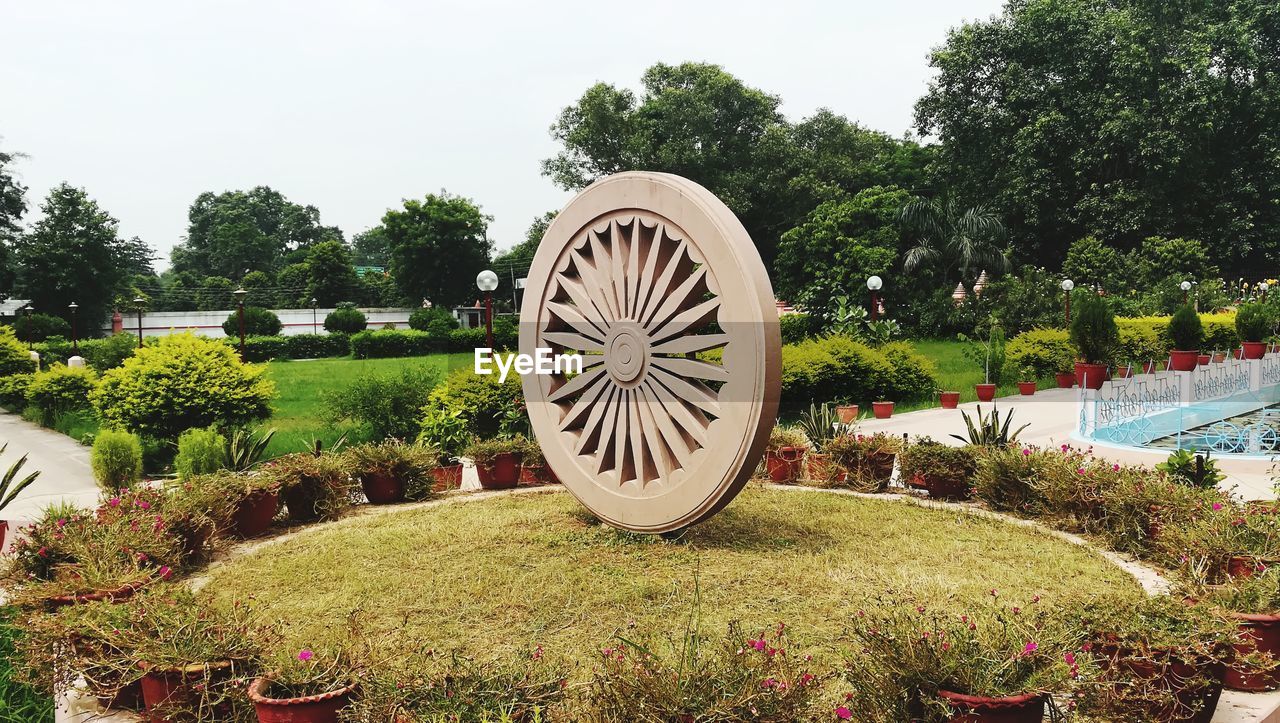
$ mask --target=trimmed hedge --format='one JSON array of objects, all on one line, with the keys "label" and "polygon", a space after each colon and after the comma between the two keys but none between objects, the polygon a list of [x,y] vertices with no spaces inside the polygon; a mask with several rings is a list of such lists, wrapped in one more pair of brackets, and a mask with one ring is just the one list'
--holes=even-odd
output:
[{"label": "trimmed hedge", "polygon": [[[136,351],[137,339],[133,334],[121,333],[107,338],[88,339],[79,341],[79,352],[89,365],[100,373],[119,366]],[[65,339],[53,339],[48,341],[34,344],[32,348],[41,355],[42,364],[47,365],[58,363],[65,364],[75,353],[72,342]]]},{"label": "trimmed hedge", "polygon": [[[1235,348],[1239,342],[1235,327],[1235,312],[1199,315],[1204,329],[1203,350],[1227,350]],[[1168,332],[1170,316],[1157,317],[1118,318],[1117,322],[1122,334],[1122,340],[1126,329],[1144,328],[1155,334],[1157,341],[1157,352],[1154,357],[1163,358],[1172,347],[1172,340]]]},{"label": "trimmed hedge", "polygon": [[[486,344],[486,331],[482,328],[460,328],[449,331],[447,337],[417,330],[389,330],[367,331],[352,335],[350,342],[352,356],[358,359],[387,358],[417,356],[443,352],[469,352]],[[494,335],[495,346],[500,349],[513,349],[518,341],[518,331],[513,323],[501,325],[495,324]]]},{"label": "trimmed hedge", "polygon": [[1021,378],[1021,369],[1025,367],[1032,369],[1037,379],[1072,370],[1077,353],[1069,338],[1069,333],[1064,329],[1033,329],[1017,335],[1007,343],[1004,377],[1010,379]]},{"label": "trimmed hedge", "polygon": [[875,349],[844,336],[831,336],[818,339],[810,339],[794,345],[784,345],[782,349],[782,405],[787,408],[799,408],[817,400],[864,402],[880,400],[906,401],[928,397],[936,388],[933,364],[907,343],[897,342]]}]

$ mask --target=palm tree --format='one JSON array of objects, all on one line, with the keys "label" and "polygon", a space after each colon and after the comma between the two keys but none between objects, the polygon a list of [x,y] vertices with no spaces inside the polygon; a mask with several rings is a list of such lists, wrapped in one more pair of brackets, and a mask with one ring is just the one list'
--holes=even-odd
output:
[{"label": "palm tree", "polygon": [[997,272],[1007,271],[1010,266],[1009,253],[998,244],[1005,234],[1004,225],[996,214],[985,206],[963,207],[953,199],[932,199],[916,198],[906,204],[900,212],[903,226],[918,239],[916,245],[908,250],[904,260],[904,270],[909,273],[923,267],[935,267],[947,274],[953,269],[958,270],[962,282],[971,287],[977,273],[985,269]]}]

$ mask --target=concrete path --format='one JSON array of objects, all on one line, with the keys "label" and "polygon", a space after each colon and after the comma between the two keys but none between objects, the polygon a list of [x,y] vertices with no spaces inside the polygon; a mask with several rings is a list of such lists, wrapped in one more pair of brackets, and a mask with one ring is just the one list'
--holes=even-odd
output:
[{"label": "concrete path", "polygon": [[[894,415],[887,420],[867,419],[859,423],[858,430],[863,433],[881,432],[930,437],[936,441],[957,445],[962,443],[950,437],[953,433],[966,437],[966,428],[962,413],[967,412],[975,424],[977,407],[989,414],[994,406],[1001,414],[1002,423],[1006,412],[1013,410],[1014,416],[1011,431],[1025,424],[1029,425],[1019,436],[1019,441],[1028,444],[1053,447],[1066,443],[1078,448],[1092,448],[1096,455],[1123,464],[1140,464],[1153,467],[1167,458],[1168,451],[1136,449],[1097,444],[1076,437],[1079,421],[1078,390],[1049,389],[1037,391],[1033,396],[1013,396],[997,398],[994,403],[967,403],[954,410],[935,408]],[[1227,479],[1219,486],[1233,490],[1243,499],[1274,499],[1277,493],[1272,489],[1273,461],[1264,459],[1232,459],[1226,456],[1214,456]]]},{"label": "concrete path", "polygon": [[62,434],[22,420],[20,416],[0,411],[0,445],[8,444],[7,450],[0,458],[0,475],[25,454],[29,457],[20,474],[20,479],[33,471],[40,471],[40,476],[8,507],[0,511],[0,520],[22,523],[37,518],[44,506],[61,501],[92,507],[98,498],[99,492],[90,467],[90,448],[82,445]]}]

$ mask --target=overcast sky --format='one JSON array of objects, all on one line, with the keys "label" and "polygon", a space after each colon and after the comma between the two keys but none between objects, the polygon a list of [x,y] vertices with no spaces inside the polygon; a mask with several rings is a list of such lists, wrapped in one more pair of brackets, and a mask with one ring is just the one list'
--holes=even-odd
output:
[{"label": "overcast sky", "polygon": [[0,0],[0,147],[29,155],[17,168],[34,212],[50,187],[64,180],[83,187],[120,221],[122,235],[139,235],[161,254],[160,269],[185,232],[187,208],[198,193],[270,185],[295,202],[319,207],[323,223],[341,226],[348,237],[377,223],[388,206],[441,189],[469,197],[495,218],[489,233],[500,249],[519,242],[533,217],[562,205],[570,198],[539,174],[539,162],[558,150],[546,131],[558,113],[597,80],[637,89],[642,71],[655,62],[705,61],[719,64],[748,84],[783,97],[783,112],[794,121],[824,106],[873,128],[900,135],[911,128],[912,108],[930,78],[926,55],[955,24],[996,14],[1001,0],[793,1],[500,2],[316,1],[233,0],[178,2]]}]

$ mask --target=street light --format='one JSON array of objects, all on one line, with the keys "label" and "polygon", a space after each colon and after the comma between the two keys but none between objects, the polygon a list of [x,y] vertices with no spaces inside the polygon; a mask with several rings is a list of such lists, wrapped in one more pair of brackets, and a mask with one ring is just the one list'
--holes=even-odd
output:
[{"label": "street light", "polygon": [[74,301],[68,305],[71,315],[71,328],[73,340],[73,355],[78,356],[78,341],[76,313],[78,306]]},{"label": "street light", "polygon": [[1071,292],[1075,286],[1073,280],[1066,279],[1061,282],[1061,287],[1064,292],[1065,316],[1066,325],[1069,327],[1071,318]]},{"label": "street light", "polygon": [[1266,295],[1269,288],[1269,286],[1264,280],[1263,282],[1259,282],[1258,287],[1261,293],[1261,297],[1260,301],[1265,303],[1266,299]]},{"label": "street light", "polygon": [[240,356],[242,363],[245,359],[245,332],[244,309],[244,299],[248,292],[242,286],[232,293],[237,300],[240,340]]},{"label": "street light", "polygon": [[874,275],[868,278],[866,284],[871,296],[871,306],[870,317],[873,322],[878,318],[879,305],[878,292],[883,287],[883,280],[878,276]]},{"label": "street light", "polygon": [[140,295],[133,300],[136,310],[137,318],[138,347],[140,350],[143,346],[143,341],[142,320],[143,312],[146,302]]},{"label": "street light", "polygon": [[499,281],[498,276],[492,271],[487,269],[482,271],[477,275],[476,280],[477,287],[485,293],[486,307],[486,335],[488,348],[493,349],[494,345],[492,326],[492,292],[498,287]]},{"label": "street light", "polygon": [[318,334],[317,325],[317,310],[318,300],[313,296],[310,301],[310,305],[313,312],[313,335]]},{"label": "street light", "polygon": [[1188,294],[1192,286],[1190,281],[1185,280],[1180,283],[1179,287],[1183,292],[1183,299],[1184,305],[1188,302]]}]

